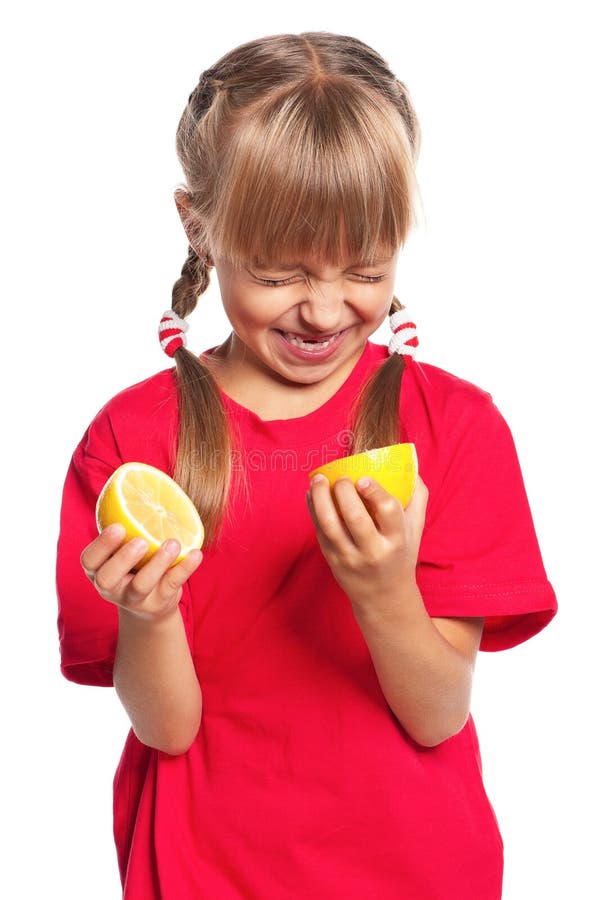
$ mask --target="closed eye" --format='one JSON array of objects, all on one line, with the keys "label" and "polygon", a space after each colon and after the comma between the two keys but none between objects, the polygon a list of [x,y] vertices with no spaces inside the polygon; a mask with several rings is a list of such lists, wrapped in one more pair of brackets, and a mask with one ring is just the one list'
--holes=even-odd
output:
[{"label": "closed eye", "polygon": [[[284,286],[293,283],[293,278],[281,280],[265,279],[255,276],[257,280],[266,285],[275,286]],[[359,278],[368,283],[376,283],[382,281],[387,275],[372,276],[368,276],[356,274],[355,277]]]}]

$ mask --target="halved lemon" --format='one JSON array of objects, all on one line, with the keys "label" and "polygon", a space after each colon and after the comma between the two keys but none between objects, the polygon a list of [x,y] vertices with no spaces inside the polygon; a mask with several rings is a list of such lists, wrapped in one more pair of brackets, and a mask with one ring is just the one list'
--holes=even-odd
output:
[{"label": "halved lemon", "polygon": [[406,442],[370,450],[333,460],[309,472],[309,481],[318,473],[325,475],[329,481],[331,489],[340,477],[349,477],[354,483],[361,477],[366,476],[375,479],[382,487],[399,500],[404,509],[407,506],[414,492],[418,473],[418,462],[415,444]]},{"label": "halved lemon", "polygon": [[200,549],[204,539],[204,527],[196,508],[189,497],[176,482],[160,469],[140,462],[128,462],[117,468],[103,486],[96,504],[96,524],[100,532],[111,524],[120,523],[125,527],[127,540],[137,537],[145,538],[149,544],[148,551],[135,567],[139,568],[151,559],[165,539],[174,538],[180,542],[180,554],[171,565],[177,564],[193,549]]}]

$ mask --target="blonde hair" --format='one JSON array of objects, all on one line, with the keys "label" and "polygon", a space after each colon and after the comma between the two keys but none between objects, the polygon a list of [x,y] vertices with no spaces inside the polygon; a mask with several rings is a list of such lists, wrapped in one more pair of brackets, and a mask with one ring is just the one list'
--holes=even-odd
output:
[{"label": "blonde hair", "polygon": [[[368,263],[383,249],[393,253],[403,245],[415,220],[416,168],[421,132],[406,86],[396,78],[380,55],[357,38],[326,32],[272,35],[239,45],[203,72],[185,107],[176,132],[177,153],[184,173],[194,240],[172,292],[172,308],[183,318],[194,310],[199,296],[209,286],[209,254],[222,257],[237,267],[249,261],[285,263],[313,255],[338,266],[347,255]],[[217,538],[224,522],[233,478],[232,454],[235,442],[213,375],[198,357],[182,346],[174,354],[180,413],[177,456],[174,475],[199,509],[206,531],[206,545]],[[392,353],[363,386],[350,412],[353,441],[346,454],[399,441],[398,404],[404,362],[402,356]],[[393,296],[389,315],[403,306]],[[197,466],[198,455],[209,463]]]}]

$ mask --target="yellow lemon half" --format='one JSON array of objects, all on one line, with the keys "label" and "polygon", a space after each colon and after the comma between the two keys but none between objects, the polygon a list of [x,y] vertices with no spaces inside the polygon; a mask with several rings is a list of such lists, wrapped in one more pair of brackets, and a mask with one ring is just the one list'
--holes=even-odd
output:
[{"label": "yellow lemon half", "polygon": [[342,477],[349,477],[354,483],[361,477],[366,476],[375,479],[382,487],[399,500],[404,509],[414,493],[418,472],[418,462],[415,444],[406,442],[370,450],[349,456],[336,459],[317,468],[309,473],[310,480],[318,473],[325,475],[329,481],[331,489],[337,480]]},{"label": "yellow lemon half", "polygon": [[204,527],[196,508],[188,496],[176,482],[161,470],[150,465],[137,462],[128,462],[117,468],[104,485],[98,498],[96,506],[96,524],[100,532],[111,524],[120,523],[125,527],[127,540],[137,537],[145,538],[149,544],[148,552],[135,566],[140,569],[155,554],[162,542],[169,538],[174,538],[180,542],[181,550],[173,565],[177,564],[193,549],[200,549],[204,539]]}]

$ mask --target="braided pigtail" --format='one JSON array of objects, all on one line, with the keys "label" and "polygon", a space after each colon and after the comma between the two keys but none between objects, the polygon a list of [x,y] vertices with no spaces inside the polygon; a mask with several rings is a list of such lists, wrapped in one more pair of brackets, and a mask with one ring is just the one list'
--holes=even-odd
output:
[{"label": "braided pigtail", "polygon": [[[174,352],[173,357],[176,363],[176,378],[179,397],[179,418],[178,445],[174,475],[175,479],[191,498],[200,513],[205,530],[205,546],[217,539],[224,521],[231,479],[234,438],[229,429],[226,413],[214,378],[201,359],[183,346],[179,346]],[[172,291],[172,310],[183,320],[195,309],[198,298],[209,286],[210,277],[207,256],[198,255],[190,244],[187,258]]]},{"label": "braided pigtail", "polygon": [[199,296],[207,290],[210,282],[210,277],[207,256],[198,256],[192,245],[189,245],[187,258],[181,270],[181,275],[175,283],[172,290],[172,308],[182,319],[190,314],[196,306]]}]

